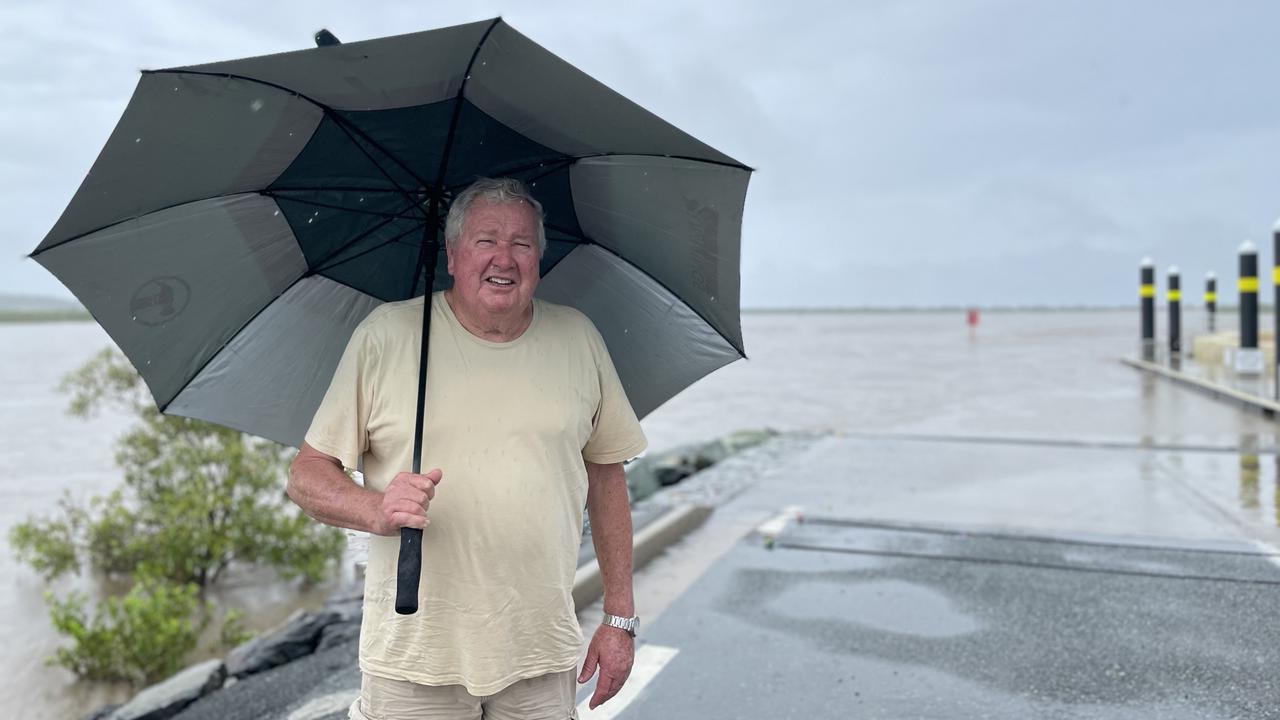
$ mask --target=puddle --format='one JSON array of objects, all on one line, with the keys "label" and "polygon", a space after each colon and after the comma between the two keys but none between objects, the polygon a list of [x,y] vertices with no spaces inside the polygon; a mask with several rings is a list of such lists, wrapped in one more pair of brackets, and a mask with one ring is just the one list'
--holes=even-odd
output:
[{"label": "puddle", "polygon": [[978,622],[953,607],[953,603],[944,595],[930,588],[904,581],[887,580],[866,582],[809,582],[793,584],[771,601],[772,611],[785,617],[809,621],[817,620],[863,626],[884,632],[934,638],[959,636],[977,631],[981,627]]}]

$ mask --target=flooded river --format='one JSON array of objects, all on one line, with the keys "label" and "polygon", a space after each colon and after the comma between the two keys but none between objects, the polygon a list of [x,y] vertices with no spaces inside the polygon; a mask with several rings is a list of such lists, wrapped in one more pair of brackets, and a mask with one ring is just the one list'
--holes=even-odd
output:
[{"label": "flooded river", "polygon": [[[1250,486],[1240,468],[1267,479],[1274,476],[1279,433],[1271,420],[1143,376],[1115,360],[1136,348],[1137,312],[984,313],[976,330],[966,327],[964,313],[766,313],[744,315],[744,334],[750,360],[732,365],[698,383],[643,421],[653,450],[711,438],[739,429],[820,430],[900,438],[966,438],[972,441],[1215,449],[1226,489],[1262,515],[1277,504],[1271,482]],[[0,534],[28,515],[52,512],[64,489],[82,497],[110,490],[121,481],[113,460],[113,443],[128,421],[110,413],[86,422],[63,414],[68,399],[54,390],[59,378],[109,343],[104,333],[92,323],[0,325],[0,462]],[[0,637],[0,707],[25,707],[27,717],[61,720],[80,717],[105,702],[124,696],[122,690],[76,683],[68,672],[42,664],[59,642],[49,626],[42,594],[49,588],[6,549],[0,553]],[[232,577],[221,600],[248,607],[254,628],[272,627],[300,604],[320,603],[330,587],[301,590],[265,575]],[[56,582],[55,592],[94,589],[87,579]],[[1195,331],[1197,319],[1189,316],[1183,326]]]}]

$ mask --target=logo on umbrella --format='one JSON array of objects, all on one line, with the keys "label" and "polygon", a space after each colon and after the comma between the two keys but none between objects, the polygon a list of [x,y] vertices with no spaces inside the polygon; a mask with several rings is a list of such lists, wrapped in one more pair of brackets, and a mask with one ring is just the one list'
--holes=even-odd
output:
[{"label": "logo on umbrella", "polygon": [[187,306],[190,296],[189,286],[180,278],[170,276],[154,278],[145,283],[135,291],[130,301],[130,310],[134,321],[142,325],[153,326],[161,324],[179,315]]},{"label": "logo on umbrella", "polygon": [[695,200],[687,198],[685,204],[691,229],[691,258],[693,262],[691,274],[694,285],[702,290],[714,300],[719,288],[717,261],[719,257],[719,214],[714,206],[701,204]]}]

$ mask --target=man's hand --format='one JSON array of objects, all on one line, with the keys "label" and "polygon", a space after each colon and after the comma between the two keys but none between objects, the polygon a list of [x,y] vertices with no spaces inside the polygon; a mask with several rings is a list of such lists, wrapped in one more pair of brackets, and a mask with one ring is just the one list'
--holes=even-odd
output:
[{"label": "man's hand", "polygon": [[396,475],[383,493],[375,534],[386,536],[398,535],[401,527],[424,528],[429,523],[427,512],[435,493],[436,485],[442,480],[442,470],[434,469],[425,474],[402,472]]},{"label": "man's hand", "polygon": [[595,632],[588,649],[583,667],[578,678],[580,684],[587,682],[595,673],[597,665],[601,673],[589,705],[589,709],[594,709],[612,698],[623,686],[630,674],[634,658],[634,640],[625,630],[601,624]]}]

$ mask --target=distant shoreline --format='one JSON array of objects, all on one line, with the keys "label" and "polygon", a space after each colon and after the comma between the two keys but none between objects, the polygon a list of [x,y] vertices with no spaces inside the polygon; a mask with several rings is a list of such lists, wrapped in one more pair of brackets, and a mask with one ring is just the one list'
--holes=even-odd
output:
[{"label": "distant shoreline", "polygon": [[86,311],[78,310],[59,310],[55,311],[41,310],[33,310],[31,311],[0,311],[0,324],[35,323],[60,322],[88,322],[93,320],[92,316]]}]

